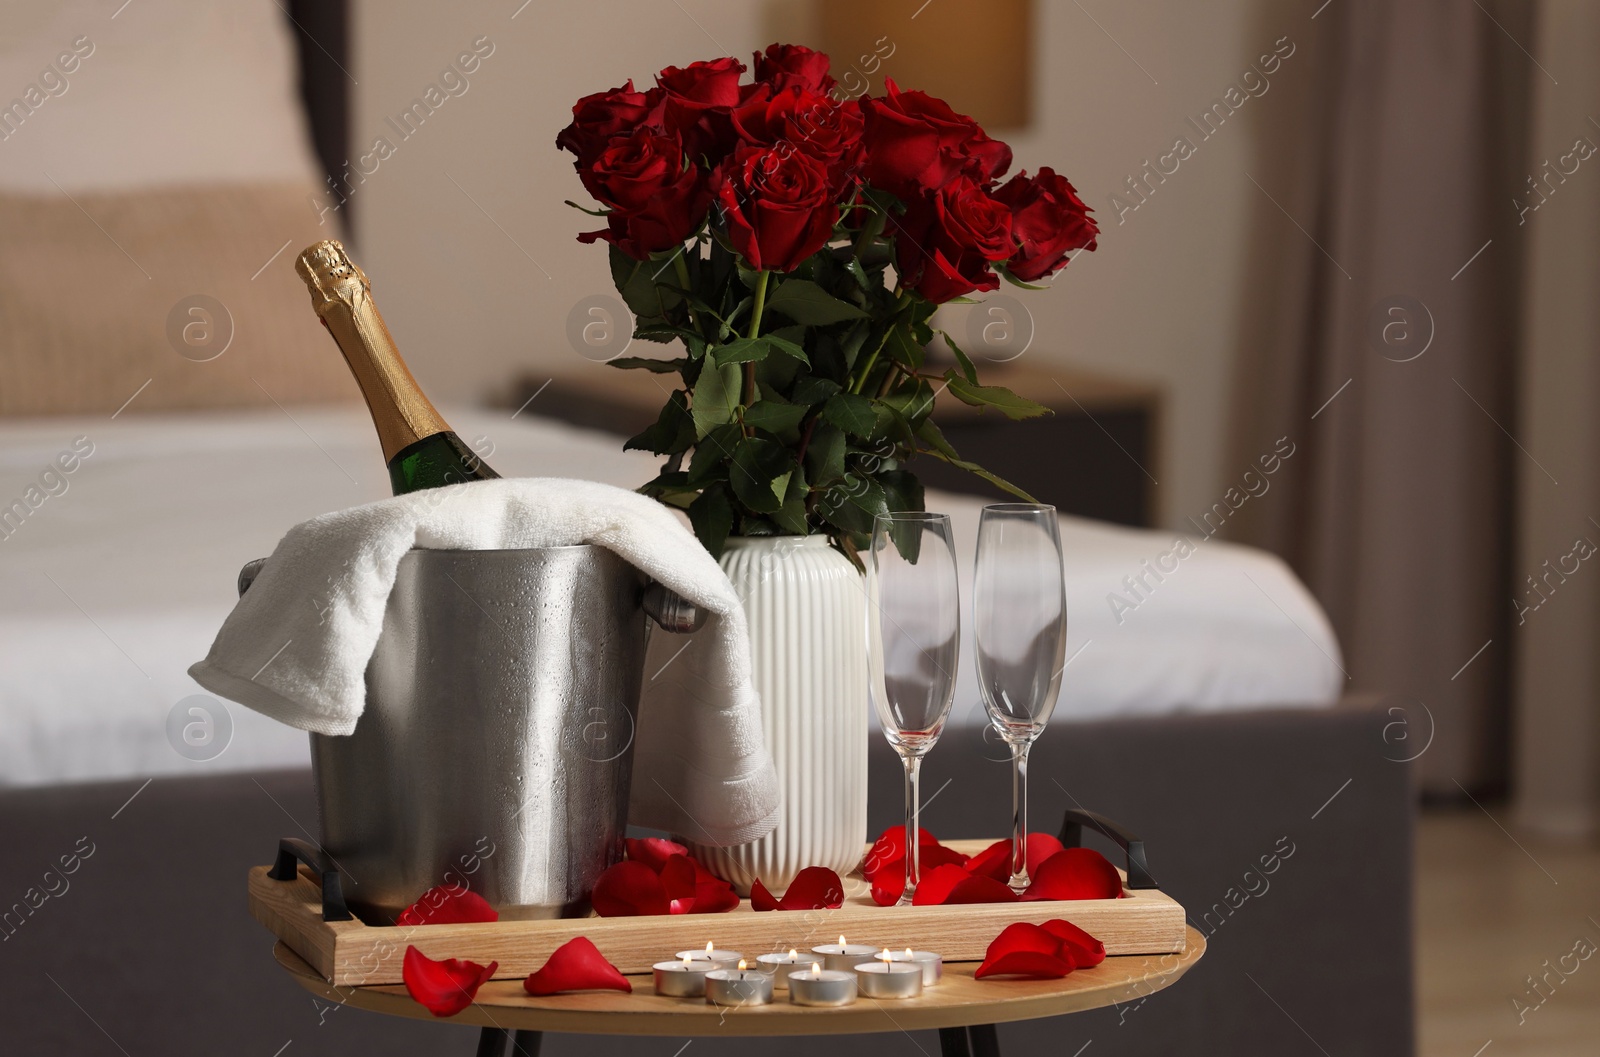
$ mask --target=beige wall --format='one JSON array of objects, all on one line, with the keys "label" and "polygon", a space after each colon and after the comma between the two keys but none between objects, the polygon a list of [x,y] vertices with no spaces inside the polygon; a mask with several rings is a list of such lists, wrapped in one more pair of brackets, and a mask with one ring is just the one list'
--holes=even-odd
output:
[{"label": "beige wall", "polygon": [[[765,4],[707,0],[562,3],[534,0],[513,20],[510,0],[433,4],[415,0],[357,0],[354,139],[388,136],[397,149],[353,194],[362,257],[415,372],[432,393],[446,400],[481,399],[496,393],[513,371],[552,373],[584,367],[563,335],[568,311],[581,297],[610,290],[604,252],[572,242],[589,219],[561,203],[583,197],[567,157],[552,146],[574,98],[671,65],[730,53],[745,56],[780,33],[803,33],[807,10],[801,0]],[[1037,321],[1036,362],[1068,364],[1158,380],[1168,391],[1166,430],[1156,475],[1163,519],[1172,524],[1214,502],[1232,472],[1223,462],[1237,314],[1249,301],[1241,283],[1247,211],[1259,193],[1245,176],[1255,152],[1252,116],[1278,99],[1270,89],[1204,142],[1184,121],[1239,80],[1250,60],[1284,32],[1305,32],[1304,16],[1276,29],[1261,0],[1219,0],[1202,6],[1167,0],[1137,5],[1086,0],[1037,4],[1035,125],[1025,133],[1008,133],[1020,169],[1049,164],[1072,177],[1106,229],[1097,253],[1080,258],[1052,291],[1024,296]],[[460,51],[485,34],[495,46],[469,84],[404,141],[384,122],[418,97]],[[1197,150],[1120,226],[1109,195],[1186,134]],[[921,17],[983,5],[934,0]],[[1271,80],[1297,75],[1291,57]]]}]

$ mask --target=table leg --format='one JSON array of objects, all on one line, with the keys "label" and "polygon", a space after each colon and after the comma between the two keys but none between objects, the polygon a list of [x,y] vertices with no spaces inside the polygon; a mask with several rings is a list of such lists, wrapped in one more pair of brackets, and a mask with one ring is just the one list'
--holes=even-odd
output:
[{"label": "table leg", "polygon": [[939,1028],[941,1057],[971,1057],[971,1051],[969,1047],[967,1029],[963,1027]]},{"label": "table leg", "polygon": [[999,1057],[1000,1053],[996,1028],[993,1024],[970,1025],[967,1030],[972,1057]]},{"label": "table leg", "polygon": [[523,1029],[515,1032],[512,1045],[511,1057],[539,1057],[543,1032]]},{"label": "table leg", "polygon": [[481,1031],[475,1057],[501,1057],[504,1053],[508,1032],[504,1029],[489,1027],[483,1027]]}]

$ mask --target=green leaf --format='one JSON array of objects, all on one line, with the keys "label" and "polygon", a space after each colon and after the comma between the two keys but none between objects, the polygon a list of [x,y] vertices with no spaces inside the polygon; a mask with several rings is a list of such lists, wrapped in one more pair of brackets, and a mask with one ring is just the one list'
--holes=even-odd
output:
[{"label": "green leaf", "polygon": [[742,437],[742,433],[736,422],[715,429],[697,444],[689,463],[686,480],[690,486],[700,488],[714,481],[728,480],[728,464],[731,460],[735,446]]},{"label": "green leaf", "polygon": [[922,365],[925,353],[923,346],[913,339],[907,328],[899,325],[892,327],[887,337],[885,349],[892,359],[909,367],[913,370],[919,369]]},{"label": "green leaf", "polygon": [[666,344],[678,339],[699,338],[697,333],[689,329],[668,325],[653,324],[636,327],[633,336],[638,339]]},{"label": "green leaf", "polygon": [[663,265],[654,261],[638,261],[612,246],[610,250],[610,262],[614,285],[638,322],[664,321],[667,310],[679,303],[681,297],[669,287],[656,281],[656,273]]},{"label": "green leaf", "polygon": [[946,344],[954,354],[967,381],[977,385],[978,381],[975,366],[968,356],[956,343],[946,331],[939,331],[941,336]]},{"label": "green leaf", "polygon": [[863,291],[870,293],[872,286],[871,282],[859,259],[852,257],[846,268]]},{"label": "green leaf", "polygon": [[760,436],[742,440],[735,449],[729,473],[729,481],[735,496],[743,506],[756,513],[772,513],[780,508],[787,489],[789,472],[793,466],[788,449],[775,441]]},{"label": "green leaf", "polygon": [[809,366],[810,361],[801,345],[781,337],[774,333],[757,339],[768,343],[772,349]]},{"label": "green leaf", "polygon": [[775,293],[770,293],[765,304],[765,310],[778,312],[797,323],[809,326],[820,326],[865,317],[866,313],[856,306],[832,296],[809,280],[791,279],[779,285]]},{"label": "green leaf", "polygon": [[906,470],[890,470],[876,474],[876,479],[884,489],[888,511],[893,512],[919,512],[925,509],[923,487],[915,474]]},{"label": "green leaf", "polygon": [[935,395],[925,378],[917,377],[913,386],[902,386],[898,391],[881,398],[879,402],[890,407],[913,428],[930,415],[934,407]]},{"label": "green leaf", "polygon": [[807,376],[796,383],[790,396],[793,402],[810,405],[820,404],[843,389],[840,384],[829,379],[815,376]]},{"label": "green leaf", "polygon": [[869,478],[851,473],[837,484],[826,490],[818,499],[817,510],[826,520],[847,531],[870,534],[875,516],[888,511],[884,489]]},{"label": "green leaf", "polygon": [[642,369],[654,374],[668,374],[680,372],[690,362],[683,358],[665,360],[647,357],[620,357],[605,362],[610,366],[621,369]]},{"label": "green leaf", "polygon": [[705,490],[688,506],[688,515],[696,536],[713,557],[720,557],[733,523],[734,511],[726,486],[718,484]]},{"label": "green leaf", "polygon": [[693,420],[687,408],[687,394],[682,390],[673,392],[655,423],[625,443],[624,450],[643,450],[663,455],[684,452],[694,442],[695,434]]},{"label": "green leaf", "polygon": [[822,414],[825,420],[855,436],[866,437],[872,433],[876,422],[876,417],[871,400],[858,394],[840,392],[829,398],[824,406]]},{"label": "green leaf", "polygon": [[995,485],[1006,492],[1030,503],[1038,503],[1037,499],[1017,486],[971,462],[960,458],[931,418],[924,422],[917,432],[919,437],[930,446],[921,450],[921,454],[927,454],[973,474]]},{"label": "green leaf", "polygon": [[715,362],[720,365],[735,364],[749,362],[758,362],[766,357],[771,347],[766,338],[741,338],[724,344],[712,347],[711,354]]},{"label": "green leaf", "polygon": [[843,477],[846,471],[847,440],[844,431],[832,426],[819,425],[814,431],[805,455],[806,467],[811,480],[820,485],[828,484]]},{"label": "green leaf", "polygon": [[781,434],[796,428],[810,409],[806,404],[791,404],[772,399],[762,399],[745,409],[743,417],[745,425],[762,429],[775,434]]},{"label": "green leaf", "polygon": [[701,372],[694,389],[692,415],[697,438],[703,438],[717,427],[733,421],[741,381],[739,368],[733,364],[721,365],[708,364]]},{"label": "green leaf", "polygon": [[945,376],[949,383],[948,390],[956,397],[969,405],[978,407],[991,406],[996,408],[1012,420],[1026,419],[1048,413],[1050,409],[1045,406],[1023,398],[1003,387],[977,385],[960,376],[952,368]]},{"label": "green leaf", "polygon": [[1009,269],[1002,264],[997,269],[1002,278],[1012,285],[1029,290],[1045,290],[1050,288],[1048,286],[1042,285],[1031,284],[1018,279],[1010,273]]},{"label": "green leaf", "polygon": [[788,476],[788,485],[783,504],[772,516],[774,521],[785,531],[796,534],[808,534],[810,530],[805,504],[809,489],[803,468],[798,467]]},{"label": "green leaf", "polygon": [[846,370],[853,370],[855,364],[860,351],[873,331],[869,321],[861,321],[847,331],[840,343],[840,352],[844,362]]}]

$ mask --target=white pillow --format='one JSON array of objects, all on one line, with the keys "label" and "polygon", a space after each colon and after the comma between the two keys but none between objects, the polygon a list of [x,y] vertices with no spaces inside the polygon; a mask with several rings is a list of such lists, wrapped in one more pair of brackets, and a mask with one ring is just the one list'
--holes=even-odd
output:
[{"label": "white pillow", "polygon": [[194,184],[321,182],[297,89],[298,67],[291,26],[274,0],[230,0],[220,3],[185,0],[132,0],[118,9],[119,0],[63,0],[46,4],[7,3],[0,36],[0,191],[39,193],[130,190]]}]

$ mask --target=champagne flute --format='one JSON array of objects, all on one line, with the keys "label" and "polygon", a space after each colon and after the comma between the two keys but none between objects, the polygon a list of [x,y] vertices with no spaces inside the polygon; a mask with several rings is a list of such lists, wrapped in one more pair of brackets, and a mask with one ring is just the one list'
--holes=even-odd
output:
[{"label": "champagne flute", "polygon": [[1030,747],[1044,729],[1054,709],[1060,689],[1067,627],[1062,555],[1056,510],[1050,505],[1013,503],[986,506],[982,512],[977,547],[974,602],[978,680],[989,720],[1013,752],[1013,842],[1010,887],[1019,894],[1028,887],[1027,838],[1027,764]]},{"label": "champagne flute", "polygon": [[959,648],[960,609],[952,527],[948,515],[919,512],[898,512],[876,516],[866,568],[870,694],[887,739],[902,759],[905,770],[905,887],[897,905],[911,905],[920,874],[920,764],[942,733],[952,705]]}]

